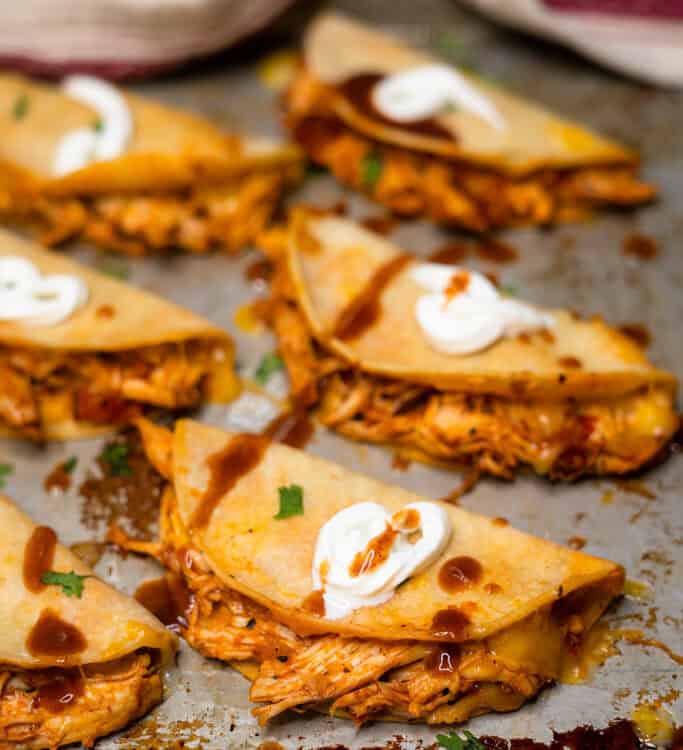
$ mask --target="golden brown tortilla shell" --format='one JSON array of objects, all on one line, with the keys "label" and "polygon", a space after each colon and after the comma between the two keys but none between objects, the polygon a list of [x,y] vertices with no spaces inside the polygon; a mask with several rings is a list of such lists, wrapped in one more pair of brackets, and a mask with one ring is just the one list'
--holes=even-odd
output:
[{"label": "golden brown tortilla shell", "polygon": [[202,339],[221,339],[230,347],[230,340],[226,333],[202,317],[147,292],[82,266],[59,254],[42,249],[36,244],[5,230],[0,230],[0,256],[19,256],[30,260],[45,274],[67,274],[81,277],[88,286],[90,294],[87,304],[62,323],[54,326],[36,326],[16,322],[0,321],[0,344],[79,352],[112,352],[160,344]]},{"label": "golden brown tortilla shell", "polygon": [[[175,637],[152,615],[136,601],[120,593],[95,577],[86,579],[81,598],[65,596],[60,586],[48,586],[39,593],[32,593],[26,588],[23,578],[23,566],[26,544],[37,525],[5,497],[0,496],[0,663],[26,668],[81,665],[105,662],[120,658],[142,648],[160,650],[165,665],[171,662],[177,646]],[[81,653],[64,658],[32,655],[27,648],[26,642],[31,629],[45,609],[52,609],[63,621],[77,626],[86,639],[88,647]],[[93,572],[65,547],[58,545],[52,569],[59,572],[75,572],[80,575],[93,576]]]},{"label": "golden brown tortilla shell", "polygon": [[[290,625],[299,633],[329,633],[387,640],[411,639],[424,641],[441,640],[430,627],[436,612],[454,606],[470,614],[470,624],[455,640],[481,639],[513,624],[562,595],[592,584],[603,584],[614,595],[620,589],[624,572],[617,564],[580,553],[496,524],[492,520],[443,503],[453,527],[452,540],[439,561],[401,586],[390,601],[380,606],[363,608],[340,620],[328,621],[307,612],[302,606],[312,590],[311,569],[314,549],[320,527],[340,510],[360,501],[381,503],[390,513],[424,498],[355,473],[333,463],[280,444],[270,444],[260,463],[220,499],[206,528],[190,530],[193,545],[203,552],[214,571],[227,585],[269,608],[277,619]],[[229,433],[183,419],[176,426],[173,451],[174,483],[180,516],[187,528],[211,479],[206,459],[224,449],[234,437]],[[440,564],[453,556],[474,557],[484,568],[480,582],[457,593],[448,594],[436,582]],[[303,490],[304,513],[285,520],[274,520],[279,508],[279,487],[297,483]],[[501,593],[492,596],[484,589],[489,582],[501,586]]]},{"label": "golden brown tortilla shell", "polygon": [[[330,335],[341,313],[370,280],[379,268],[403,252],[385,239],[344,218],[300,215],[291,226],[287,260],[300,305],[315,336],[331,349],[363,371],[430,385],[447,390],[491,393],[505,396],[564,398],[571,396],[590,398],[619,395],[645,385],[661,384],[674,389],[677,381],[671,374],[655,369],[632,341],[600,320],[578,320],[567,311],[552,310],[557,325],[552,329],[554,342],[535,334],[528,343],[515,338],[502,338],[486,350],[464,356],[439,353],[428,344],[414,316],[415,302],[425,291],[411,278],[410,265],[392,280],[381,296],[381,317],[356,340],[342,341]],[[579,369],[563,366],[559,362],[565,357],[577,358],[583,366]]]},{"label": "golden brown tortilla shell", "polygon": [[[351,127],[379,141],[488,166],[517,176],[543,168],[554,167],[563,168],[605,164],[634,164],[638,160],[635,152],[602,137],[573,122],[564,119],[475,76],[466,75],[470,82],[489,98],[505,120],[505,130],[499,130],[463,108],[436,117],[436,122],[455,136],[456,142],[423,135],[398,126],[389,126],[360,112],[345,98],[338,96],[334,105],[337,115]],[[338,85],[352,76],[369,73],[391,74],[417,66],[445,62],[426,53],[408,47],[392,37],[336,13],[322,13],[310,26],[304,39],[304,57],[306,68],[314,77],[327,84]]]},{"label": "golden brown tortilla shell", "polygon": [[[298,148],[257,139],[239,142],[204,118],[131,94],[125,95],[134,120],[134,133],[125,155],[110,161],[93,163],[82,169],[59,178],[53,176],[52,168],[57,147],[63,136],[74,129],[92,127],[98,114],[89,107],[63,94],[58,87],[36,82],[16,74],[1,74],[0,79],[0,173],[4,162],[22,168],[35,179],[34,190],[53,197],[175,190],[202,182],[228,180],[250,171],[274,168],[300,159]],[[15,104],[22,96],[27,103],[25,115],[18,119],[14,116]]]}]

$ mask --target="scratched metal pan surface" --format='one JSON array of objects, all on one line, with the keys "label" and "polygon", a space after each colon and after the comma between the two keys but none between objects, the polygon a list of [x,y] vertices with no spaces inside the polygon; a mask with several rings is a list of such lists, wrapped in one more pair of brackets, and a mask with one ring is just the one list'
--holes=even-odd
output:
[{"label": "scratched metal pan surface", "polygon": [[[494,271],[529,300],[603,315],[615,324],[640,322],[654,335],[650,353],[656,364],[682,376],[683,265],[680,238],[683,234],[683,94],[652,90],[601,71],[566,53],[500,30],[446,0],[421,0],[418,14],[413,0],[345,0],[336,6],[394,31],[413,43],[441,50],[496,80],[641,149],[647,176],[661,187],[662,201],[636,213],[603,215],[588,223],[545,231],[518,230],[504,235],[519,251],[519,261],[501,267],[476,261],[478,268]],[[676,650],[683,650],[681,623],[683,608],[683,514],[681,507],[683,460],[676,456],[641,478],[656,499],[627,493],[607,479],[562,486],[529,476],[510,484],[484,479],[462,501],[463,506],[481,513],[505,517],[522,530],[563,543],[576,536],[585,538],[587,552],[612,558],[625,566],[630,578],[644,583],[649,596],[624,599],[615,615]],[[289,747],[330,745],[369,746],[401,734],[407,746],[434,741],[433,728],[382,723],[358,730],[348,722],[310,715],[285,719],[261,730],[250,714],[247,683],[231,669],[204,659],[183,645],[177,668],[170,675],[168,700],[133,731],[102,741],[101,749],[171,745],[181,738],[206,748],[251,747],[271,738]],[[476,734],[549,739],[551,729],[565,730],[586,722],[601,726],[618,717],[628,717],[638,702],[664,695],[666,709],[683,722],[683,699],[677,699],[676,686],[683,690],[683,669],[658,650],[622,644],[620,655],[610,659],[588,684],[555,686],[518,712],[473,719],[468,728]],[[252,335],[234,324],[235,311],[262,293],[258,285],[245,280],[244,269],[258,257],[253,251],[237,260],[219,256],[115,261],[128,269],[130,282],[184,304],[228,329],[237,341],[239,369],[247,377],[275,344],[269,334]],[[0,443],[0,461],[15,465],[5,490],[40,523],[52,525],[68,544],[102,537],[103,524],[83,524],[83,502],[76,489],[101,447],[101,439],[40,449],[18,443]],[[258,61],[281,44],[253,44],[237,56],[212,62],[182,74],[137,86],[141,92],[202,112],[224,125],[264,134],[279,132],[274,93],[264,86],[257,72]],[[352,468],[436,498],[454,488],[458,477],[413,463],[405,472],[393,468],[389,452],[348,442],[319,428],[308,449]],[[150,562],[106,552],[96,568],[107,581],[128,592],[160,571]],[[341,190],[329,177],[310,178],[296,198],[328,205],[344,198],[355,216],[377,215],[378,209]],[[425,255],[454,237],[422,223],[402,223],[393,234],[407,249]],[[72,454],[80,458],[72,491],[48,495],[41,484],[51,468]],[[636,231],[655,237],[662,249],[650,263],[622,255],[623,239]],[[243,405],[209,408],[202,417],[218,425],[245,427]],[[97,266],[106,262],[89,248],[73,248],[77,258]],[[284,388],[276,378],[273,389]]]}]

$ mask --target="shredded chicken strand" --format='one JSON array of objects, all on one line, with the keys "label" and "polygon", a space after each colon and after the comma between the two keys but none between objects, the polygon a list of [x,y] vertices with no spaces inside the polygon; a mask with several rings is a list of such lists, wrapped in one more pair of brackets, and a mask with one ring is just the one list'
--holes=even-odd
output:
[{"label": "shredded chicken strand", "polygon": [[130,418],[142,404],[174,409],[193,406],[200,400],[209,377],[225,365],[224,349],[220,343],[197,341],[172,343],[113,353],[85,353],[0,346],[0,422],[26,436],[40,438],[44,422],[56,423],[76,420],[98,424],[119,423]]},{"label": "shredded chicken strand", "polygon": [[133,256],[178,250],[200,255],[216,249],[233,254],[254,240],[270,221],[285,188],[298,180],[301,166],[294,164],[277,171],[266,171],[245,176],[231,183],[198,187],[183,193],[139,195],[110,195],[92,198],[52,198],[41,196],[29,207],[17,208],[17,219],[29,219],[41,227],[40,241],[49,247],[81,237],[105,249]]},{"label": "shredded chicken strand", "polygon": [[[604,205],[632,206],[649,201],[657,194],[653,187],[638,180],[634,166],[599,166],[540,170],[529,176],[515,179],[491,170],[377,142],[353,130],[338,118],[335,111],[336,91],[302,69],[290,87],[287,95],[289,111],[287,123],[294,137],[313,160],[329,168],[339,181],[355,189],[363,191],[398,214],[406,216],[425,216],[437,221],[481,232],[501,227],[528,224],[546,224],[561,220],[574,220],[594,207]],[[381,172],[376,180],[369,181],[364,168],[365,161],[370,155],[381,164]]]},{"label": "shredded chicken strand", "polygon": [[40,689],[59,678],[60,670],[18,670],[0,665],[0,750],[42,750],[80,741],[89,748],[97,738],[122,728],[146,713],[162,699],[162,682],[147,652],[139,652],[112,663],[82,667],[79,676],[80,688],[71,702],[66,702],[56,710],[40,698]]}]

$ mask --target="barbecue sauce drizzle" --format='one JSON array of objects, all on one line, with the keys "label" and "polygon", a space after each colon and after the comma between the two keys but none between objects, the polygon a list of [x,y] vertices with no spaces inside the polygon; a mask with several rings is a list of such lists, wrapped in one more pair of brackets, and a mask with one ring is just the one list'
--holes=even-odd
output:
[{"label": "barbecue sauce drizzle", "polygon": [[36,594],[42,592],[46,587],[42,580],[42,576],[52,569],[57,543],[57,536],[51,528],[46,526],[37,526],[27,542],[24,550],[23,569],[23,579],[26,589],[30,592]]}]

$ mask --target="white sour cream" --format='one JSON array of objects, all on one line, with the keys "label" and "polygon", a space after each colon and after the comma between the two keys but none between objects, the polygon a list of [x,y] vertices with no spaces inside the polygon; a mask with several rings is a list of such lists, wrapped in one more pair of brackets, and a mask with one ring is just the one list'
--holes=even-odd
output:
[{"label": "white sour cream", "polygon": [[[361,502],[344,509],[327,521],[320,530],[314,554],[312,576],[314,589],[323,591],[326,619],[341,619],[357,609],[382,604],[393,596],[397,586],[432,563],[443,551],[451,536],[450,520],[444,509],[434,503],[420,502],[407,505],[398,514],[390,515],[383,506],[373,502]],[[376,565],[373,542],[387,556]],[[385,543],[376,544],[382,538]],[[358,570],[359,559],[362,563]]]},{"label": "white sour cream", "polygon": [[87,301],[89,294],[86,284],[78,277],[67,275],[50,275],[42,276],[38,268],[29,261],[21,257],[3,256],[0,260],[0,320],[21,322],[32,325],[52,326],[62,322],[68,318]]},{"label": "white sour cream", "polygon": [[383,78],[374,88],[372,95],[373,104],[383,115],[398,122],[408,122],[431,117],[442,113],[450,106],[464,109],[478,116],[494,128],[500,130],[506,129],[504,119],[492,102],[472,85],[468,80],[454,69],[438,64],[415,67]]},{"label": "white sour cream", "polygon": [[[429,292],[418,299],[415,309],[416,320],[431,347],[440,352],[448,354],[470,354],[485,349],[504,336],[514,336],[521,333],[555,326],[553,317],[528,304],[501,296],[495,286],[482,274],[450,265],[427,263],[416,266],[412,271],[413,278]],[[446,291],[459,286],[453,284],[454,277],[460,278],[462,290],[450,294]]]},{"label": "white sour cream", "polygon": [[80,169],[92,162],[115,159],[125,152],[133,132],[132,116],[125,99],[115,87],[103,80],[94,77],[82,75],[74,75],[64,79],[62,86],[65,94],[85,104],[95,110],[98,116],[97,123],[93,122],[91,127],[79,129],[66,134],[58,145],[52,170],[57,177]]}]

